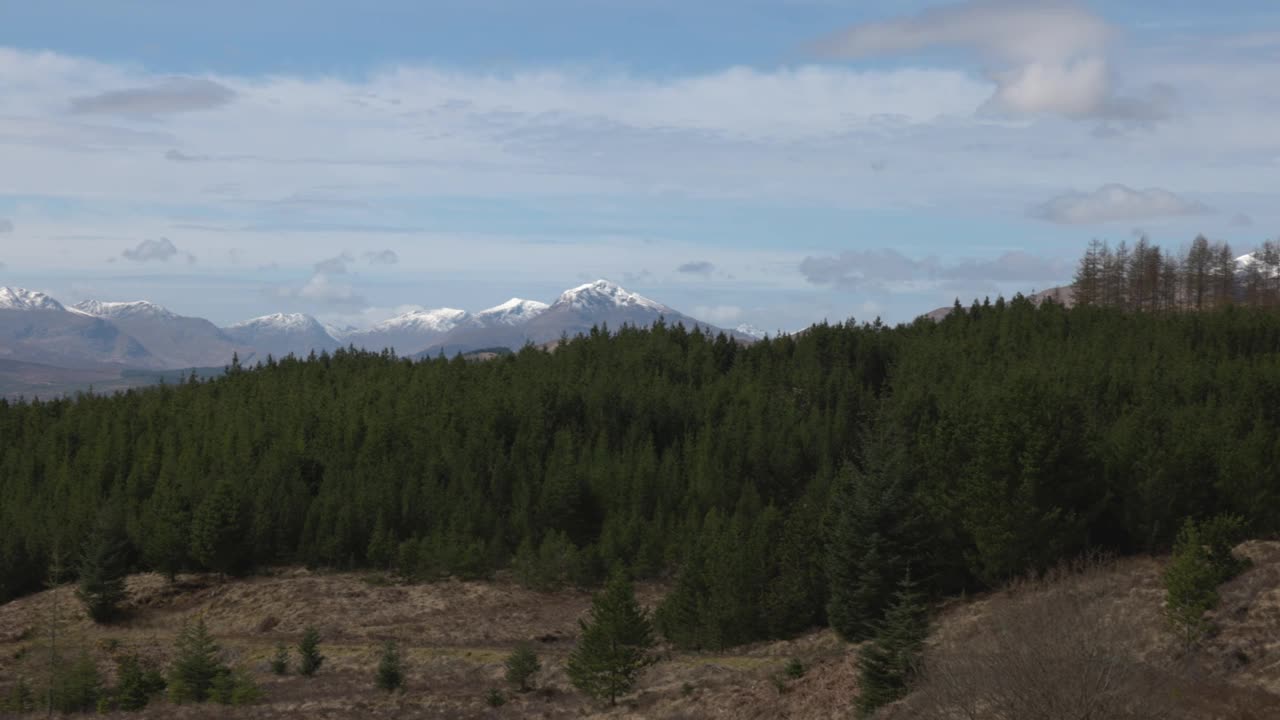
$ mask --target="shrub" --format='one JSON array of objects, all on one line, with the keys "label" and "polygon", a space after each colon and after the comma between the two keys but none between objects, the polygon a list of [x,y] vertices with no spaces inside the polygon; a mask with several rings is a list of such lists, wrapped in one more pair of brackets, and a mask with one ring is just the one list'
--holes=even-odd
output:
[{"label": "shrub", "polygon": [[154,664],[130,653],[117,659],[117,682],[111,693],[112,706],[116,709],[127,711],[136,711],[145,708],[153,697],[163,692],[167,684],[162,674]]},{"label": "shrub", "polygon": [[275,647],[275,653],[270,662],[270,668],[273,674],[280,675],[287,675],[289,668],[289,651],[287,647],[283,642],[279,642]]},{"label": "shrub", "polygon": [[791,659],[784,668],[784,672],[786,676],[792,679],[799,679],[805,674],[806,668],[800,660],[796,659]]},{"label": "shrub", "polygon": [[487,704],[492,707],[501,707],[506,703],[506,699],[502,692],[496,688],[494,689],[490,689],[486,694],[485,699]]},{"label": "shrub", "polygon": [[314,676],[321,666],[325,658],[319,651],[319,645],[320,637],[317,629],[313,627],[307,627],[298,647],[300,659],[299,672],[303,675],[309,677]]},{"label": "shrub", "polygon": [[532,688],[531,679],[541,669],[541,665],[535,652],[530,644],[526,642],[519,645],[505,662],[506,671],[505,676],[508,681],[517,687],[520,692],[529,692]]},{"label": "shrub", "polygon": [[234,706],[241,706],[251,704],[261,698],[261,692],[248,673],[242,668],[230,669],[224,668],[215,679],[209,695],[209,700],[223,705]]},{"label": "shrub", "polygon": [[1219,600],[1217,587],[1243,570],[1246,563],[1232,555],[1232,548],[1244,537],[1244,523],[1240,518],[1233,516],[1217,516],[1201,523],[1188,519],[1184,524],[1176,541],[1171,559],[1164,573],[1163,580],[1166,590],[1166,617],[1178,635],[1185,650],[1191,650],[1209,630],[1209,623],[1205,614],[1216,606]]},{"label": "shrub", "polygon": [[54,671],[51,696],[53,709],[63,713],[88,712],[96,710],[101,690],[101,679],[96,663],[87,653],[83,652],[73,661],[59,666]]}]

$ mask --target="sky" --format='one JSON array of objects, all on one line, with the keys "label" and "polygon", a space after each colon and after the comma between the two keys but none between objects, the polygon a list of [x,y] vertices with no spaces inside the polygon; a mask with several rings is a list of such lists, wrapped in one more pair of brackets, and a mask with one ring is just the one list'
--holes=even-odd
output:
[{"label": "sky", "polygon": [[1069,282],[1075,261],[1089,240],[1128,241],[1143,233],[1167,248],[1186,245],[1200,232],[1243,253],[1280,233],[1280,6],[1268,0],[1088,2],[1065,0],[429,0],[167,3],[150,0],[0,0],[0,284],[42,290],[63,301],[147,299],[224,325],[271,312],[307,312],[333,324],[363,326],[418,307],[480,310],[516,296],[551,302],[563,289],[602,277],[708,322],[792,331],[824,319],[901,322],[953,301],[1039,290]]}]

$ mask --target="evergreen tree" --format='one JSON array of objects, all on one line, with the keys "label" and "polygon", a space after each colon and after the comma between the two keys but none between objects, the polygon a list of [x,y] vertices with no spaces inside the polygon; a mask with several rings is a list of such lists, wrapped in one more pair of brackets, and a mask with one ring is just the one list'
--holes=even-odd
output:
[{"label": "evergreen tree", "polygon": [[541,670],[541,665],[535,652],[530,644],[526,642],[519,645],[505,661],[505,676],[507,681],[515,685],[520,692],[527,692],[532,689],[531,679]]},{"label": "evergreen tree", "polygon": [[158,669],[134,654],[128,654],[117,658],[117,681],[112,693],[113,704],[116,709],[127,711],[136,711],[145,708],[153,697],[164,691],[167,684],[165,679]]},{"label": "evergreen tree", "polygon": [[1235,576],[1246,564],[1232,554],[1232,549],[1244,536],[1242,519],[1224,514],[1200,523],[1190,519],[1185,522],[1179,534],[1172,556],[1163,576],[1166,593],[1165,614],[1182,642],[1185,650],[1191,650],[1210,629],[1205,614],[1219,602],[1218,586]]},{"label": "evergreen tree", "polygon": [[298,647],[299,659],[299,672],[304,676],[309,677],[314,676],[321,666],[325,658],[319,651],[320,636],[317,628],[308,626],[305,630]]},{"label": "evergreen tree", "polygon": [[50,690],[50,709],[64,713],[82,713],[95,711],[102,689],[101,677],[95,661],[87,652],[82,651],[74,661],[60,665],[55,672]]},{"label": "evergreen tree", "polygon": [[869,717],[879,708],[904,696],[918,671],[920,658],[928,631],[928,609],[909,576],[903,578],[883,621],[878,623],[874,637],[862,648],[858,662],[860,675],[859,690],[856,706],[859,717]]},{"label": "evergreen tree", "polygon": [[607,700],[610,706],[614,705],[618,697],[630,691],[643,670],[657,660],[649,654],[654,645],[653,630],[646,613],[636,600],[632,584],[620,570],[615,572],[605,588],[594,597],[588,619],[579,621],[582,635],[578,644],[570,655],[566,668],[571,682],[590,697]]},{"label": "evergreen tree", "polygon": [[175,703],[202,702],[208,699],[217,679],[230,671],[220,659],[220,649],[209,632],[202,616],[193,621],[185,622],[177,637],[175,657],[168,681],[170,699]]},{"label": "evergreen tree", "polygon": [[107,511],[102,513],[83,550],[80,564],[77,597],[84,602],[90,618],[99,623],[108,623],[119,615],[119,605],[127,596],[125,581],[128,568],[127,542],[121,525],[113,512]]},{"label": "evergreen tree", "polygon": [[828,511],[825,566],[828,586],[827,617],[832,627],[847,640],[855,641],[870,637],[893,596],[893,588],[904,576],[909,563],[920,563],[919,537],[921,533],[914,499],[908,490],[908,478],[901,444],[881,431],[867,439],[862,467],[846,466],[837,477]]},{"label": "evergreen tree", "polygon": [[392,692],[401,689],[404,684],[404,675],[401,656],[397,646],[393,641],[388,641],[384,644],[375,679],[377,687],[388,692]]},{"label": "evergreen tree", "polygon": [[289,668],[289,651],[287,646],[282,642],[278,642],[275,647],[275,652],[270,662],[270,668],[274,675],[287,675]]},{"label": "evergreen tree", "polygon": [[242,521],[242,507],[234,489],[227,481],[218,485],[197,508],[192,521],[191,554],[194,559],[206,568],[223,576],[234,573],[247,565],[247,558],[244,553],[246,527]]}]

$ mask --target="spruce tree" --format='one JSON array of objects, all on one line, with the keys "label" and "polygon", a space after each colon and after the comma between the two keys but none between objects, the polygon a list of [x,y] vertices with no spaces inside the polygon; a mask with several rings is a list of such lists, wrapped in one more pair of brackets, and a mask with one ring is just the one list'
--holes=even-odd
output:
[{"label": "spruce tree", "polygon": [[569,658],[566,670],[574,686],[591,697],[607,700],[610,706],[616,704],[616,699],[633,688],[641,672],[657,660],[649,654],[654,646],[653,628],[646,613],[636,600],[632,584],[621,571],[616,571],[603,591],[594,596],[588,619],[579,620],[582,636]]},{"label": "spruce tree", "polygon": [[309,626],[305,630],[298,647],[299,657],[299,672],[306,677],[314,676],[321,666],[325,658],[319,651],[320,636],[317,629]]},{"label": "spruce tree", "polygon": [[217,679],[229,671],[220,658],[220,648],[212,637],[202,616],[193,622],[189,621],[184,624],[177,638],[175,659],[168,680],[170,699],[177,703],[190,702],[202,702],[208,699]]},{"label": "spruce tree", "polygon": [[388,692],[392,692],[401,689],[404,683],[404,675],[401,656],[397,645],[391,641],[387,641],[384,645],[375,678],[377,687]]},{"label": "spruce tree", "polygon": [[86,542],[79,567],[79,579],[77,597],[84,602],[90,618],[99,623],[108,623],[119,615],[119,605],[126,597],[125,578],[128,570],[127,545],[123,529],[110,511],[102,514]]},{"label": "spruce tree", "polygon": [[541,665],[535,652],[530,644],[526,642],[520,644],[505,661],[505,676],[508,681],[517,687],[520,692],[529,692],[532,688],[531,679],[541,669]]},{"label": "spruce tree", "polygon": [[862,648],[858,662],[860,674],[859,693],[856,704],[858,717],[867,718],[880,707],[905,696],[918,671],[921,653],[928,634],[928,608],[908,574],[903,579],[883,620],[877,624],[875,636]]}]

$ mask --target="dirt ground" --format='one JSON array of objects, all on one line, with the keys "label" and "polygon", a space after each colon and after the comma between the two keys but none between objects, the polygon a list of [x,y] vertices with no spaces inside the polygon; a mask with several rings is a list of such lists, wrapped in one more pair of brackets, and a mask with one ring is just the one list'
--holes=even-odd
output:
[{"label": "dirt ground", "polygon": [[[59,608],[59,645],[65,658],[87,649],[109,674],[112,656],[134,651],[167,664],[183,621],[202,615],[230,663],[247,668],[263,689],[263,700],[249,707],[173,706],[162,700],[143,712],[118,716],[152,718],[352,718],[582,718],[850,718],[857,691],[856,650],[825,629],[789,641],[754,644],[719,653],[689,653],[660,648],[661,661],[645,672],[637,690],[612,709],[586,699],[571,687],[562,667],[578,635],[577,621],[589,609],[590,595],[582,591],[533,592],[508,581],[398,584],[381,575],[362,573],[319,573],[293,568],[251,578],[221,582],[211,576],[183,575],[173,585],[153,573],[130,577],[128,618],[112,626],[96,626],[86,619],[70,587],[44,592],[0,606],[0,691],[20,676],[39,688],[47,672],[48,634],[54,605]],[[1241,550],[1255,561],[1250,570],[1224,587],[1217,615],[1221,629],[1203,649],[1203,671],[1248,691],[1280,694],[1280,543],[1249,543]],[[1147,558],[1126,559],[1110,593],[1115,600],[1159,615],[1159,560]],[[318,627],[326,660],[317,677],[273,676],[267,666],[277,641],[294,646],[307,625]],[[533,642],[543,665],[532,693],[513,693],[503,678],[503,661],[519,642]],[[935,618],[935,638],[958,637],[985,612],[991,596],[949,603]],[[382,642],[399,642],[407,671],[407,690],[390,695],[375,688],[373,678]],[[1166,637],[1153,623],[1149,653],[1172,653]],[[637,590],[643,605],[655,606],[664,588],[642,584]],[[807,668],[800,679],[787,679],[782,669],[794,658]],[[491,708],[484,697],[492,689],[501,689],[508,702]]]}]

